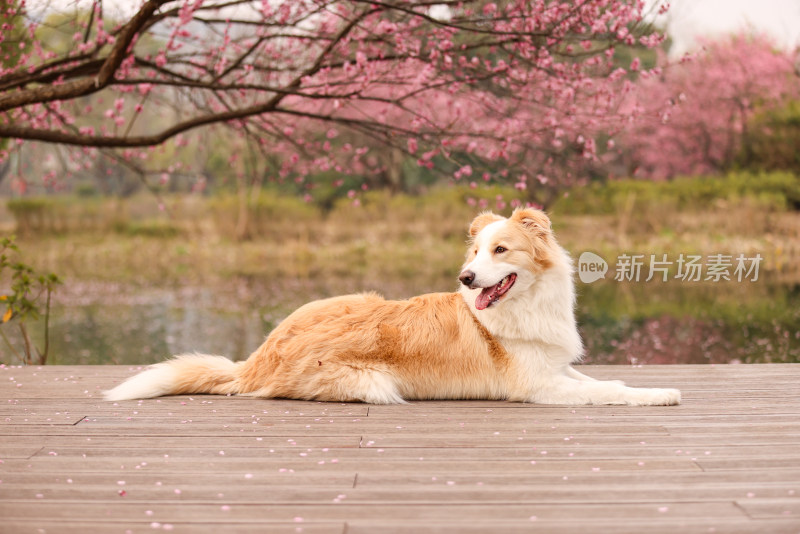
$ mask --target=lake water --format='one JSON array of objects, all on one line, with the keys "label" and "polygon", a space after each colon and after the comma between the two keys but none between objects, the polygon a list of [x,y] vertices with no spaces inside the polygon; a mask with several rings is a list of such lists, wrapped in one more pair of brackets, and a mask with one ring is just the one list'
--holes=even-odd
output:
[{"label": "lake water", "polygon": [[[403,298],[424,292],[453,290],[457,285],[448,277],[437,280],[416,281],[411,279],[388,284],[378,280],[288,280],[258,281],[238,280],[219,287],[135,288],[96,283],[60,288],[51,323],[51,364],[146,364],[159,361],[173,354],[197,351],[243,359],[259,346],[269,331],[293,310],[309,300],[362,290],[377,290],[389,298]],[[585,362],[619,364],[800,362],[800,285],[766,277],[755,282],[690,283],[681,281],[624,283],[604,279],[591,284],[579,283],[578,315],[586,350]],[[7,347],[0,345],[0,362],[8,364],[16,363]],[[33,327],[34,338],[40,339],[40,328]]]}]

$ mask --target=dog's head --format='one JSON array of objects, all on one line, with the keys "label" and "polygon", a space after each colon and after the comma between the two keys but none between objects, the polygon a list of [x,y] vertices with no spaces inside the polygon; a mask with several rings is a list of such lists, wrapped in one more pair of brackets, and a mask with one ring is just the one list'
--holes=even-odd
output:
[{"label": "dog's head", "polygon": [[504,300],[512,298],[514,294],[530,288],[540,274],[553,264],[556,244],[552,234],[550,220],[542,211],[530,208],[516,209],[509,219],[488,212],[477,216],[472,222],[469,230],[470,238],[466,260],[459,278],[462,284],[472,290],[480,290],[476,295],[475,307],[480,311]]}]

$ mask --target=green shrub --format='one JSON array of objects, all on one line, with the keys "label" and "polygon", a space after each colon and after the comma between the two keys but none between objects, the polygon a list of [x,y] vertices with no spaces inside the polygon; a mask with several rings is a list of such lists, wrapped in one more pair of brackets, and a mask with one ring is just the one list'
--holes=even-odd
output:
[{"label": "green shrub", "polygon": [[87,198],[68,196],[53,196],[51,197],[26,197],[10,199],[7,203],[7,208],[14,218],[18,235],[51,234],[59,234],[80,231],[110,231],[126,219],[126,209],[117,199],[110,200],[97,197]]},{"label": "green shrub", "polygon": [[554,211],[564,214],[614,214],[626,209],[639,213],[653,211],[663,212],[686,211],[699,211],[722,207],[726,208],[747,203],[768,211],[780,211],[800,208],[800,179],[791,172],[738,172],[718,177],[681,177],[671,181],[659,182],[636,180],[623,180],[592,184],[584,187],[571,189],[566,196],[556,203]]},{"label": "green shrub", "polygon": [[25,198],[12,199],[7,202],[7,208],[14,217],[16,224],[16,230],[19,235],[28,235],[43,231],[48,224],[48,218],[54,210],[53,200],[45,198]]},{"label": "green shrub", "polygon": [[748,123],[737,162],[743,168],[757,170],[789,170],[800,174],[800,152],[798,148],[800,144],[800,100],[795,100],[787,103],[781,107],[764,112],[753,117]]},{"label": "green shrub", "polygon": [[[21,261],[19,250],[13,236],[0,238],[0,287],[6,288],[0,295],[0,308],[2,315],[0,319],[0,335],[7,349],[26,365],[36,364],[41,365],[47,363],[50,345],[49,341],[49,327],[51,307],[51,296],[57,285],[62,283],[54,273],[46,274],[36,272],[33,267]],[[42,346],[36,344],[29,333],[28,325],[43,317],[44,325]],[[6,333],[5,328],[9,325],[15,325],[21,339],[17,344],[19,349]],[[3,357],[0,362],[7,363]]]},{"label": "green shrub", "polygon": [[[248,199],[246,206],[246,215],[251,237],[264,238],[300,238],[310,229],[321,222],[321,212],[315,205],[307,203],[298,197],[280,195],[268,190],[260,192],[255,198]],[[237,238],[237,226],[241,224],[240,199],[236,194],[222,194],[208,199],[208,206],[216,227],[221,234],[231,238]]]},{"label": "green shrub", "polygon": [[[496,187],[471,189],[463,186],[450,187],[436,187],[421,195],[393,195],[386,191],[369,191],[358,195],[359,207],[354,206],[352,199],[338,199],[328,217],[330,231],[335,233],[335,239],[354,239],[368,232],[374,233],[375,237],[409,239],[419,236],[428,236],[432,238],[463,240],[466,235],[468,222],[482,209],[490,209],[508,214],[511,210],[510,203],[512,199],[520,199],[521,195],[515,189]],[[503,210],[498,210],[496,203],[499,195],[507,205]],[[487,208],[482,208],[476,203],[481,199],[486,200]],[[470,197],[476,201],[474,206],[467,202]]]},{"label": "green shrub", "polygon": [[183,234],[183,231],[176,224],[169,221],[155,220],[137,222],[120,222],[114,226],[115,232],[130,236],[137,236],[159,238],[172,238]]}]

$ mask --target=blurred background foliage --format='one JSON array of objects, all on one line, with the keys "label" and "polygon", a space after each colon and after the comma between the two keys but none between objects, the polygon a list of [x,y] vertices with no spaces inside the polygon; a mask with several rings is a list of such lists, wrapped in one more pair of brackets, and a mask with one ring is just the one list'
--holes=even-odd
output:
[{"label": "blurred background foliage", "polygon": [[[579,285],[578,313],[590,363],[661,363],[800,362],[800,78],[792,67],[791,55],[774,49],[762,39],[737,36],[710,46],[694,61],[668,63],[659,77],[645,80],[629,73],[630,83],[657,84],[659,105],[668,102],[669,115],[646,116],[626,135],[600,137],[598,157],[586,162],[577,184],[528,179],[526,190],[508,186],[517,179],[492,168],[492,178],[453,175],[453,162],[437,155],[430,170],[399,150],[368,140],[341,135],[331,142],[364,147],[367,173],[357,176],[326,170],[304,175],[282,175],[280,156],[266,156],[246,138],[221,125],[177,137],[147,152],[149,172],[102,151],[85,160],[60,147],[31,142],[13,150],[14,140],[0,139],[0,151],[10,150],[0,167],[0,236],[16,234],[27,263],[38,272],[56,272],[65,283],[53,296],[51,363],[150,363],[174,353],[199,350],[244,358],[283,317],[308,300],[354,291],[375,290],[391,298],[456,289],[468,222],[486,208],[505,214],[528,201],[548,209],[560,242],[577,258],[582,251],[594,251],[611,264],[606,280]],[[623,253],[662,254],[743,254],[763,257],[757,282],[613,282],[614,259]],[[51,15],[33,36],[56,51],[71,47],[74,34],[94,25],[75,27],[75,18]],[[0,16],[8,37],[0,43],[3,63],[11,66],[32,44],[22,21]],[[657,49],[618,46],[613,59],[624,68],[638,60],[646,70],[664,62],[670,42]],[[0,363],[18,363],[26,341],[10,333],[11,352],[0,347]],[[176,117],[145,108],[139,120],[167,125]],[[565,170],[581,155],[568,147],[560,152]],[[113,105],[96,95],[81,102],[99,110]],[[47,326],[41,321],[30,324],[30,335],[39,340]],[[754,58],[777,59],[768,77]],[[719,100],[720,80],[728,80],[729,99]],[[6,294],[12,280],[0,277],[0,295]],[[152,41],[139,44],[155,53],[163,43]],[[741,67],[744,76],[732,76],[731,61]],[[715,132],[708,124],[722,117],[722,126]],[[326,141],[325,131],[309,143]],[[470,154],[456,154],[461,161],[470,161]]]}]

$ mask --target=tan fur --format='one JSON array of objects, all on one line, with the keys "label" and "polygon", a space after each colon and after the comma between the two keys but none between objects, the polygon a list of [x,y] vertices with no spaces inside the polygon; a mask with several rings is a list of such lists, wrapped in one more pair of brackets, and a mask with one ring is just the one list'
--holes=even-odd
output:
[{"label": "tan fur", "polygon": [[361,376],[383,376],[396,386],[396,394],[406,399],[461,398],[500,398],[502,381],[508,380],[509,356],[477,321],[458,293],[439,293],[419,296],[406,301],[388,301],[375,294],[351,295],[313,302],[300,308],[276,328],[261,347],[247,359],[238,379],[239,392],[265,397],[285,397],[319,400],[370,400],[358,382]]},{"label": "tan fur", "polygon": [[194,354],[181,356],[175,359],[172,369],[176,377],[174,385],[174,394],[193,393],[226,394],[238,393],[235,383],[245,362],[234,363],[226,358]]},{"label": "tan fur", "polygon": [[503,220],[503,217],[497,215],[491,212],[483,212],[476,217],[472,222],[469,229],[469,235],[473,240],[481,230],[491,223]]},{"label": "tan fur", "polygon": [[518,222],[528,229],[532,229],[541,234],[550,233],[551,225],[551,221],[544,212],[531,208],[527,208],[523,209],[519,209],[514,211],[511,218],[512,221]]}]

